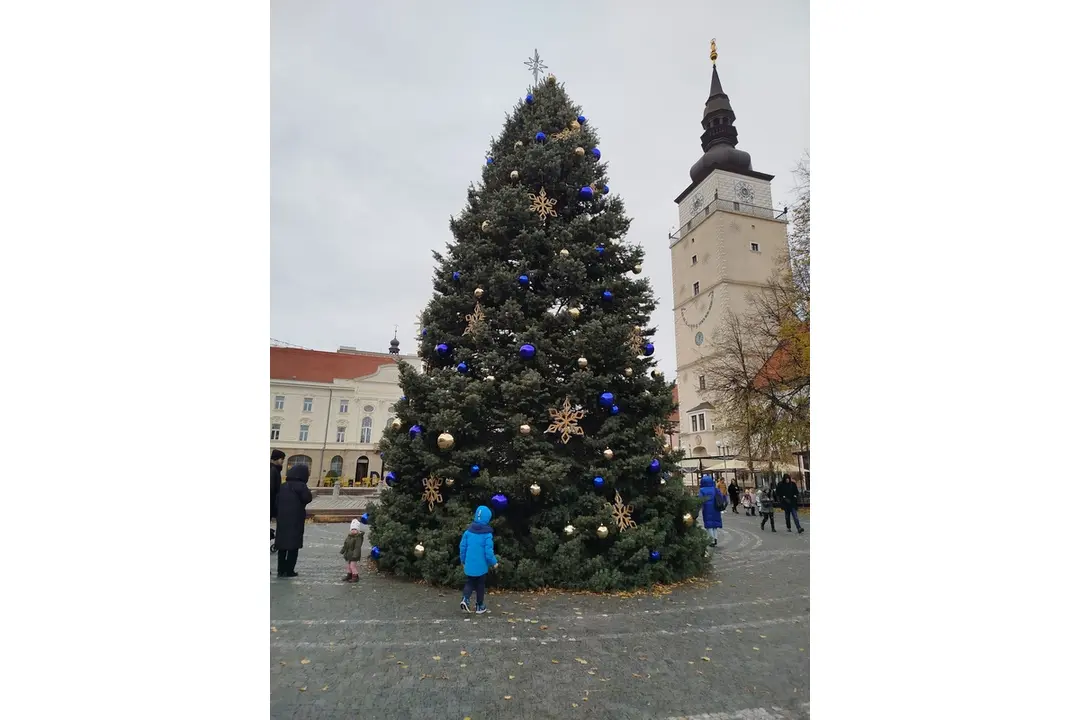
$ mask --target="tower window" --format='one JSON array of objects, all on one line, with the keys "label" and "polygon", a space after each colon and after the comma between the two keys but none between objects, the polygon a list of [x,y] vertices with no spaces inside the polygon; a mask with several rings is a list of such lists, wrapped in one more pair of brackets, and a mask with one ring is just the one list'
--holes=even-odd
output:
[{"label": "tower window", "polygon": [[751,243],[751,251],[754,252],[759,252],[759,244],[757,243]]},{"label": "tower window", "polygon": [[691,263],[692,265],[696,265],[697,263],[697,257],[695,254],[691,259]]},{"label": "tower window", "polygon": [[699,390],[706,390],[706,375],[699,375]]},{"label": "tower window", "polygon": [[700,283],[697,282],[693,283],[693,296],[697,296],[699,293],[699,284]]}]

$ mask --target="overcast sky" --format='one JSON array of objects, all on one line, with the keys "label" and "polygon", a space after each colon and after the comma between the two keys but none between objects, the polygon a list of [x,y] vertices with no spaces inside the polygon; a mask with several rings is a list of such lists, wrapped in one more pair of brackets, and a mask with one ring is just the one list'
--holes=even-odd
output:
[{"label": "overcast sky", "polygon": [[510,3],[504,0],[359,2],[352,0],[273,0],[272,7],[271,68],[271,338],[315,349],[334,350],[341,345],[385,352],[397,323],[403,352],[415,352],[416,317],[431,296],[432,251],[450,242],[449,217],[463,209],[468,182],[478,180],[490,138],[500,132],[505,114],[526,92],[532,78],[523,63],[535,49],[599,132],[613,192],[623,195],[632,224],[627,240],[645,246],[645,270],[660,301],[654,319],[659,366],[672,378],[675,369],[669,235],[678,221],[674,198],[689,185],[689,168],[700,156],[700,120],[710,81],[709,39],[717,37],[719,77],[736,113],[740,148],[751,153],[755,170],[772,174],[774,206],[790,205],[793,167],[809,144],[809,0],[623,2],[554,0],[541,4]]}]

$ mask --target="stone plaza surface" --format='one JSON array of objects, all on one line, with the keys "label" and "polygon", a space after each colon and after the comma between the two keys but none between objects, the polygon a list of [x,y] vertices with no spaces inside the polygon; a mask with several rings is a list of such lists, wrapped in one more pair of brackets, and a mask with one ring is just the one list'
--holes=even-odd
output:
[{"label": "stone plaza surface", "polygon": [[789,720],[809,718],[809,520],[804,534],[787,533],[780,514],[776,533],[759,531],[758,518],[726,514],[719,547],[711,550],[713,572],[709,578],[650,594],[604,596],[556,591],[537,593],[499,591],[497,571],[489,576],[488,615],[467,614],[459,609],[460,592],[377,575],[365,561],[358,584],[341,583],[344,569],[339,552],[348,525],[308,525],[295,579],[271,579],[271,718],[415,718],[419,719],[564,718],[687,720]]}]

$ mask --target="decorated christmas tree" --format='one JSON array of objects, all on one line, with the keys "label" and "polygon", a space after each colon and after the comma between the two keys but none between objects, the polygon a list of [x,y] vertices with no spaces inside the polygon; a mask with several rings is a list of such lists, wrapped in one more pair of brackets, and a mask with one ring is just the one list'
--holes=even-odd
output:
[{"label": "decorated christmas tree", "polygon": [[560,587],[607,591],[675,581],[702,573],[708,536],[694,523],[700,502],[686,491],[677,475],[677,458],[662,436],[673,408],[671,385],[656,371],[649,318],[657,303],[642,273],[643,249],[622,242],[630,224],[618,195],[610,192],[595,127],[569,99],[563,86],[550,77],[536,85],[507,118],[501,136],[492,143],[480,185],[469,187],[466,209],[449,223],[454,237],[445,254],[435,253],[434,295],[421,316],[420,351],[424,373],[401,363],[402,396],[382,445],[387,488],[369,514],[373,557],[380,570],[455,586],[463,580],[457,546],[478,505],[490,506],[498,566],[493,579],[498,587]]}]

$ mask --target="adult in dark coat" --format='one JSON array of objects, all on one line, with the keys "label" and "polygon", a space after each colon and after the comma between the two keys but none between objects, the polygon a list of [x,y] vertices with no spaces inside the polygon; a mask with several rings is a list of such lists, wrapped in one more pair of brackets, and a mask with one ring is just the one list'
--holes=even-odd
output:
[{"label": "adult in dark coat", "polygon": [[793,519],[800,535],[804,530],[801,526],[798,515],[798,505],[799,493],[798,488],[789,475],[785,474],[782,479],[776,490],[776,496],[785,514],[785,521],[788,531],[791,532],[791,523]]},{"label": "adult in dark coat", "polygon": [[303,547],[303,539],[307,506],[312,500],[312,493],[307,483],[310,475],[310,468],[305,464],[296,464],[286,472],[286,481],[279,490],[277,506],[277,528],[276,543],[278,551],[278,577],[296,577],[295,567],[299,549]]},{"label": "adult in dark coat", "polygon": [[732,482],[728,487],[728,496],[733,512],[739,514],[738,508],[740,504],[741,494],[741,489],[738,485],[736,480],[734,478]]},{"label": "adult in dark coat", "polygon": [[282,468],[286,455],[280,450],[272,450],[270,465],[270,518],[273,519],[277,517],[277,501],[278,495],[282,482],[281,478]]}]

